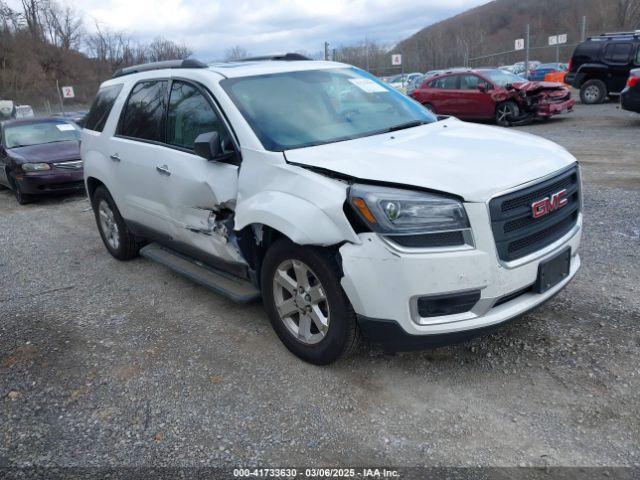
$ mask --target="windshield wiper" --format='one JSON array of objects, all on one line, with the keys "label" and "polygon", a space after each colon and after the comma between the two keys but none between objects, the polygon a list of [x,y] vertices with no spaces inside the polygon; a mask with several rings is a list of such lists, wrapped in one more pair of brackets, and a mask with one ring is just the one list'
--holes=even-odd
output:
[{"label": "windshield wiper", "polygon": [[422,120],[415,120],[417,121],[412,121],[390,127],[387,129],[383,131],[385,132],[392,132],[424,125],[430,123],[430,122]]}]

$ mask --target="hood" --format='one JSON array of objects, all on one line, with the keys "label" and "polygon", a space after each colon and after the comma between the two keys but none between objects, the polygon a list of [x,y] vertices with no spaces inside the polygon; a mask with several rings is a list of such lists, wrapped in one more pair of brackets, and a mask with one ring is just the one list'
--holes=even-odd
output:
[{"label": "hood", "polygon": [[318,146],[286,151],[285,156],[289,162],[326,169],[360,179],[393,183],[430,189],[461,196],[467,201],[484,202],[497,193],[558,171],[577,161],[573,156],[557,144],[535,136],[501,128],[467,123],[452,118],[446,120],[396,132]]},{"label": "hood", "polygon": [[568,88],[564,84],[556,82],[534,81],[527,81],[529,82],[519,83],[513,84],[513,87],[518,90],[529,92],[537,90],[565,90]]},{"label": "hood", "polygon": [[59,142],[12,148],[8,150],[9,155],[22,163],[50,163],[68,160],[80,160],[80,144],[78,140],[68,140]]}]

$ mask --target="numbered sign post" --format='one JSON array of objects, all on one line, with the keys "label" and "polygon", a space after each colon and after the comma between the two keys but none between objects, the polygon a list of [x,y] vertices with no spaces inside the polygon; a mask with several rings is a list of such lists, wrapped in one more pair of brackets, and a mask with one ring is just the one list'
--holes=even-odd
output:
[{"label": "numbered sign post", "polygon": [[62,89],[62,94],[63,98],[73,98],[75,97],[74,88],[75,87],[69,86],[63,86]]},{"label": "numbered sign post", "polygon": [[393,54],[391,57],[392,65],[395,66],[401,66],[402,64],[402,55],[400,54]]},{"label": "numbered sign post", "polygon": [[516,39],[515,42],[515,51],[524,50],[525,46],[525,40],[523,39]]}]

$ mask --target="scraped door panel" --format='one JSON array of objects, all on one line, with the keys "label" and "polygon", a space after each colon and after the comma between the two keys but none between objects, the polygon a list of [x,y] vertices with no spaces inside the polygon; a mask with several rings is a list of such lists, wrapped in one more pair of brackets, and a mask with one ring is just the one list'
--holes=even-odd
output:
[{"label": "scraped door panel", "polygon": [[167,120],[167,145],[161,163],[166,186],[163,190],[164,201],[170,212],[172,232],[175,239],[191,247],[226,261],[243,262],[232,236],[234,211],[238,185],[238,166],[203,158],[193,152],[196,139],[203,133],[216,132],[219,136],[221,152],[232,154],[235,148],[228,132],[208,93],[198,85],[177,79],[171,84]]},{"label": "scraped door panel", "polygon": [[190,153],[167,149],[170,153],[163,155],[160,164],[167,167],[168,173],[163,173],[162,186],[163,201],[169,212],[171,227],[171,235],[175,240],[227,261],[243,262],[229,234],[233,231],[232,224],[238,185],[238,167],[214,161],[209,161]]}]

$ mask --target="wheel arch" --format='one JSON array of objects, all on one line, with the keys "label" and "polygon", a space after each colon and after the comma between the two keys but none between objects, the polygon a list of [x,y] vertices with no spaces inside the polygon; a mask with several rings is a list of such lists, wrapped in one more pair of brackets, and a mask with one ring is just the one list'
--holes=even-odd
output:
[{"label": "wheel arch", "polygon": [[94,194],[96,190],[99,186],[103,186],[108,189],[104,183],[100,180],[94,177],[88,176],[85,183],[86,185],[87,193],[90,200],[92,200]]}]

